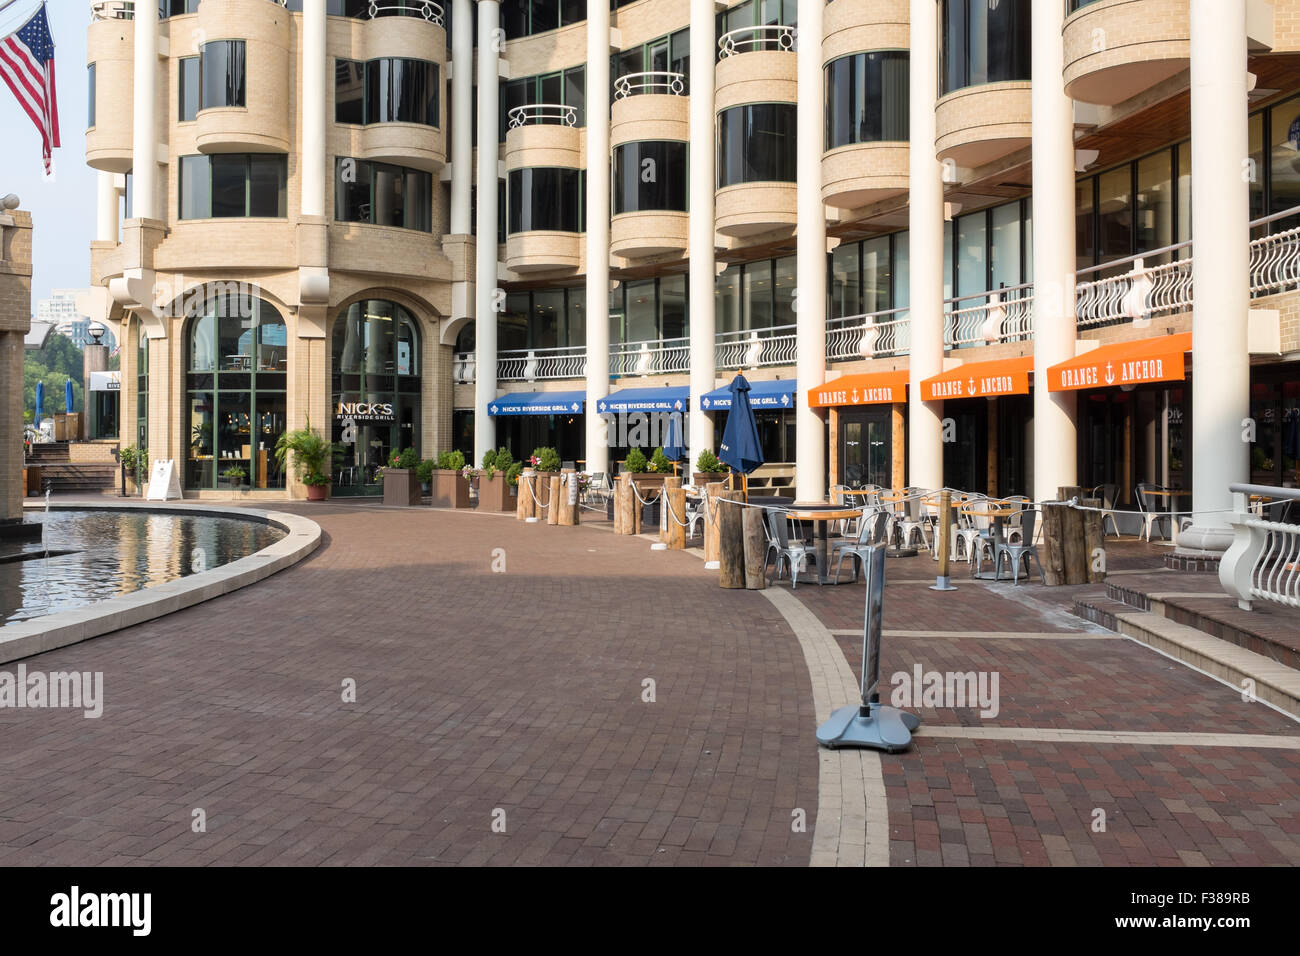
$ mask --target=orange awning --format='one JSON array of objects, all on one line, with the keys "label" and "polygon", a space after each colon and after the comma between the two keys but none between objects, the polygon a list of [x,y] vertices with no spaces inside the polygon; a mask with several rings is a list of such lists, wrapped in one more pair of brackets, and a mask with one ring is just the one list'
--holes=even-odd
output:
[{"label": "orange awning", "polygon": [[1185,378],[1184,354],[1192,348],[1192,333],[1181,333],[1104,345],[1067,361],[1050,367],[1048,371],[1048,387],[1050,391],[1060,391],[1140,384],[1165,381],[1179,381]]},{"label": "orange awning", "polygon": [[1029,375],[1033,368],[1033,356],[1021,356],[1013,358],[963,364],[921,382],[922,400],[928,402],[951,399],[1023,395],[1029,393]]},{"label": "orange awning", "polygon": [[862,405],[905,402],[909,374],[906,370],[846,375],[808,391],[809,407],[823,407],[849,405]]}]

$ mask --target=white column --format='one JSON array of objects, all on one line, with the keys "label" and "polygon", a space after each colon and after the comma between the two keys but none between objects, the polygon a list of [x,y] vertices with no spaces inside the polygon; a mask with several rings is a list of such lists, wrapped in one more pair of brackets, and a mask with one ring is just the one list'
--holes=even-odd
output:
[{"label": "white column", "polygon": [[688,422],[690,467],[692,471],[700,453],[714,447],[714,422],[701,406],[701,398],[715,386],[715,194],[715,147],[714,110],[716,41],[713,0],[691,0],[689,111],[689,277],[690,392]]},{"label": "white column", "polygon": [[1039,500],[1055,498],[1059,487],[1077,484],[1076,392],[1051,392],[1048,388],[1048,367],[1074,357],[1076,330],[1075,299],[1075,222],[1073,120],[1072,100],[1064,93],[1062,32],[1064,4],[1050,3],[1035,6],[1032,27],[1032,149],[1034,305],[1034,352],[1033,495]]},{"label": "white column", "polygon": [[454,0],[452,23],[452,57],[453,61],[451,150],[452,160],[450,231],[453,235],[468,234],[471,229],[471,198],[473,151],[472,127],[473,121],[473,0]]},{"label": "white column", "polygon": [[797,109],[797,287],[796,496],[797,500],[823,500],[828,492],[824,444],[826,427],[819,415],[808,404],[808,390],[824,383],[826,363],[826,219],[821,193],[824,128],[824,88],[821,39],[825,0],[798,0],[799,41],[797,55],[798,100]]},{"label": "white column", "polygon": [[326,7],[325,0],[305,0],[303,6],[302,121],[301,188],[301,212],[303,217],[325,217],[326,166],[326,115],[327,93]]},{"label": "white column", "polygon": [[478,154],[477,175],[478,191],[476,231],[475,322],[476,339],[475,424],[475,466],[481,463],[484,453],[496,445],[495,421],[489,414],[487,406],[497,398],[497,314],[492,306],[497,285],[497,228],[499,61],[496,32],[499,22],[499,0],[478,0]]},{"label": "white column", "polygon": [[1249,414],[1249,218],[1248,185],[1242,174],[1242,159],[1248,155],[1246,0],[1191,0],[1191,117],[1193,244],[1192,481],[1194,525],[1177,538],[1181,550],[1223,552],[1232,540],[1226,516],[1232,505],[1229,484],[1249,481],[1249,444],[1244,439]]},{"label": "white column", "polygon": [[150,1],[138,4],[135,12],[134,31],[133,157],[133,176],[132,217],[138,219],[157,219],[156,199],[157,193],[157,133],[156,96],[158,61],[158,4]]},{"label": "white column", "polygon": [[910,349],[908,451],[910,485],[934,489],[943,486],[942,402],[922,402],[920,382],[943,371],[943,230],[944,226],[942,168],[935,155],[937,80],[938,62],[937,5],[934,0],[910,0],[910,46],[909,255]]},{"label": "white column", "polygon": [[591,472],[609,472],[609,455],[604,420],[596,411],[596,403],[609,393],[609,330],[610,156],[609,61],[610,17],[608,0],[588,0],[587,7],[586,132],[586,380],[585,447],[586,469]]},{"label": "white column", "polygon": [[119,242],[119,228],[118,220],[119,202],[114,173],[100,171],[97,175],[97,217],[96,240],[103,242]]}]

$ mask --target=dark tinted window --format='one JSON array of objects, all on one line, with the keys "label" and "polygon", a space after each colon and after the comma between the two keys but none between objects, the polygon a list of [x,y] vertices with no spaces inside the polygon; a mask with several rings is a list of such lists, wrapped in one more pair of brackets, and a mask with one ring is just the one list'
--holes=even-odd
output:
[{"label": "dark tinted window", "polygon": [[718,188],[739,183],[765,181],[794,182],[796,178],[796,107],[792,104],[752,104],[723,110],[718,117]]},{"label": "dark tinted window", "polygon": [[199,109],[200,97],[200,59],[196,57],[186,57],[178,60],[178,115],[181,122],[194,120]]},{"label": "dark tinted window", "polygon": [[613,213],[655,210],[686,211],[688,178],[687,161],[687,143],[658,140],[625,144],[615,147],[613,154]]},{"label": "dark tinted window", "polygon": [[340,59],[335,59],[335,118],[337,123],[361,124],[365,123],[365,62]]},{"label": "dark tinted window", "polygon": [[87,127],[93,127],[96,125],[96,67],[94,63],[88,65],[88,118]]},{"label": "dark tinted window", "polygon": [[830,149],[854,143],[908,140],[909,58],[907,52],[875,52],[850,55],[833,61],[825,67],[826,101],[826,125],[825,148]]},{"label": "dark tinted window", "polygon": [[368,61],[366,65],[366,123],[403,122],[438,126],[438,66],[428,61],[392,58]]},{"label": "dark tinted window", "polygon": [[537,230],[573,232],[581,231],[580,207],[582,192],[581,178],[578,170],[563,168],[536,167],[516,170],[509,172],[508,189],[509,204],[508,229],[510,234]]},{"label": "dark tinted window", "polygon": [[995,5],[985,0],[941,0],[940,17],[940,95],[977,84],[1029,79],[1031,74],[1030,52],[1031,0],[1003,0]]},{"label": "dark tinted window", "polygon": [[339,156],[336,166],[335,220],[408,228],[427,232],[431,231],[432,178],[430,173],[388,164],[368,162]]},{"label": "dark tinted window", "polygon": [[260,154],[219,154],[181,157],[179,177],[180,219],[191,219],[231,217],[285,217],[287,213],[287,160],[283,155]]},{"label": "dark tinted window", "polygon": [[217,107],[245,107],[245,44],[243,40],[223,40],[203,44],[201,51],[201,80],[202,86],[201,109]]}]

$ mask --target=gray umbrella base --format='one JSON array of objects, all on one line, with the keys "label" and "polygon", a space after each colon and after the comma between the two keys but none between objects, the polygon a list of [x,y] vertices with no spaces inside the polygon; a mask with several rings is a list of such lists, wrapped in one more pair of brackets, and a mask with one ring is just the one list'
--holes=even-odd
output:
[{"label": "gray umbrella base", "polygon": [[836,709],[828,720],[818,728],[817,737],[820,744],[832,749],[843,747],[862,747],[894,752],[906,751],[911,745],[913,732],[920,725],[920,718],[913,714],[875,702],[869,705],[869,713],[864,716],[861,705],[850,705]]}]

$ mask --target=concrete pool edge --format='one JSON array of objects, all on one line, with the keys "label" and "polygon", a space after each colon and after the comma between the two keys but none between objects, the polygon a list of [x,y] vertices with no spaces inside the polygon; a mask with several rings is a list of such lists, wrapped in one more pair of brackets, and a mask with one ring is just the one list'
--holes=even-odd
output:
[{"label": "concrete pool edge", "polygon": [[[259,509],[213,505],[174,505],[130,500],[122,501],[50,503],[50,510],[116,510],[231,518],[273,525],[285,530],[285,536],[267,547],[222,566],[70,610],[0,626],[0,665],[84,641],[170,614],[229,593],[262,580],[303,560],[320,546],[323,530],[315,521],[297,514]],[[26,510],[44,511],[45,503],[29,505]]]}]

